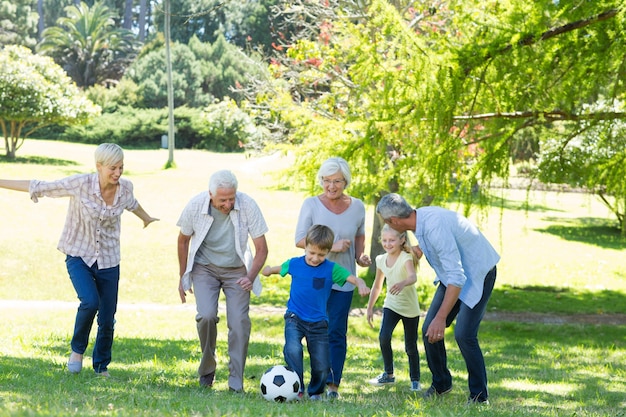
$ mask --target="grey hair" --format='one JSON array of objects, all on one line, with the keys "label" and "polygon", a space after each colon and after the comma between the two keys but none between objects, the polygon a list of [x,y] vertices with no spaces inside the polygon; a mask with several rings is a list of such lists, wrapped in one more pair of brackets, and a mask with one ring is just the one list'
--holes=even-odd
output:
[{"label": "grey hair", "polygon": [[218,188],[227,189],[233,189],[237,190],[238,182],[236,176],[229,170],[220,170],[212,174],[209,181],[209,191],[211,194],[215,194]]},{"label": "grey hair", "polygon": [[122,148],[118,145],[113,143],[101,143],[96,149],[94,155],[95,160],[96,164],[99,164],[107,166],[113,165],[120,162],[123,162],[124,156]]},{"label": "grey hair", "polygon": [[403,218],[408,218],[414,210],[403,197],[395,193],[391,193],[382,197],[378,203],[375,211],[385,220],[386,220],[392,217]]},{"label": "grey hair", "polygon": [[319,185],[323,187],[323,178],[328,176],[333,175],[340,171],[346,183],[344,188],[347,188],[350,183],[351,179],[351,172],[348,164],[346,160],[340,157],[332,157],[324,161],[318,170],[317,177]]}]

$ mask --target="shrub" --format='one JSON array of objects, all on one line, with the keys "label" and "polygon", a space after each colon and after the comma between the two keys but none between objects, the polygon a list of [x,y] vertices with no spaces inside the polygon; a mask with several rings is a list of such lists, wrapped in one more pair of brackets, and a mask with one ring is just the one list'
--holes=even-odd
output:
[{"label": "shrub", "polygon": [[[190,148],[224,152],[242,152],[248,142],[256,143],[260,141],[260,132],[246,113],[239,109],[233,99],[208,105],[204,110],[185,107],[180,107],[174,110],[176,148]],[[168,109],[137,109],[129,107],[120,107],[117,111],[103,114],[86,125],[70,127],[57,137],[65,141],[96,144],[104,142],[112,142],[127,148],[157,148],[161,146],[161,137],[168,132]]]}]

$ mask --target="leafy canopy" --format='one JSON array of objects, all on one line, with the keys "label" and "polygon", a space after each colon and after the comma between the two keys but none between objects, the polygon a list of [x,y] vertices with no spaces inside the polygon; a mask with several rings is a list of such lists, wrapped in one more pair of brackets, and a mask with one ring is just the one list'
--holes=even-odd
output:
[{"label": "leafy canopy", "polygon": [[86,98],[62,69],[51,58],[35,55],[27,48],[18,46],[8,46],[0,50],[0,124],[5,141],[8,158],[14,158],[16,151],[27,137],[41,127],[51,124],[63,124],[80,123],[99,113],[100,109]]},{"label": "leafy canopy", "polygon": [[[283,144],[295,144],[296,165],[289,178],[307,178],[310,190],[320,160],[332,155],[344,156],[350,162],[354,177],[350,192],[372,201],[383,191],[398,191],[417,204],[446,203],[453,195],[463,200],[467,211],[475,202],[486,203],[490,197],[486,192],[495,181],[508,181],[513,150],[519,140],[537,140],[535,160],[557,157],[549,140],[572,146],[584,142],[597,151],[600,146],[610,146],[601,163],[578,159],[587,168],[584,185],[592,190],[604,189],[624,232],[624,187],[608,186],[608,178],[626,177],[622,143],[615,138],[617,121],[626,118],[622,109],[600,104],[624,101],[624,54],[626,37],[623,0],[606,0],[591,2],[570,1],[476,0],[427,1],[408,3],[374,0],[369,2],[331,1],[321,5],[299,0],[284,6],[293,16],[293,21],[309,22],[309,30],[277,47],[269,84],[255,83],[255,108],[259,120],[266,122]],[[576,142],[591,124],[604,126],[593,131],[596,139]],[[559,177],[551,175],[543,180],[560,181]]]}]

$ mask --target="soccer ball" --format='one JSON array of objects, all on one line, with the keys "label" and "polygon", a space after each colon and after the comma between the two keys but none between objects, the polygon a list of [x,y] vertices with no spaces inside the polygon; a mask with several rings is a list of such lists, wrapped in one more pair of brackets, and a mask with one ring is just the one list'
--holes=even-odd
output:
[{"label": "soccer ball", "polygon": [[278,365],[270,368],[262,375],[260,382],[261,395],[268,401],[285,402],[291,401],[297,398],[300,391],[300,381],[296,372],[289,368],[282,365]]}]

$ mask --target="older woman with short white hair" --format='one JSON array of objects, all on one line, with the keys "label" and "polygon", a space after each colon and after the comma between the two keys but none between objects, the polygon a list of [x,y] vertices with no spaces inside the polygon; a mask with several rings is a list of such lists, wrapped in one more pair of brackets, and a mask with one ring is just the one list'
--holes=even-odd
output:
[{"label": "older woman with short white hair", "polygon": [[[365,207],[362,201],[344,193],[351,180],[351,172],[348,164],[342,157],[332,157],[323,162],[318,171],[317,177],[323,192],[316,196],[305,199],[301,208],[295,234],[296,247],[304,248],[307,230],[314,224],[321,224],[330,227],[335,235],[335,241],[327,259],[337,263],[356,276],[356,264],[363,267],[369,266],[372,262],[365,252]],[[331,368],[327,382],[328,398],[337,398],[347,352],[347,327],[354,287],[352,284],[347,283],[342,286],[334,285],[327,306],[329,321],[329,333]]]}]

